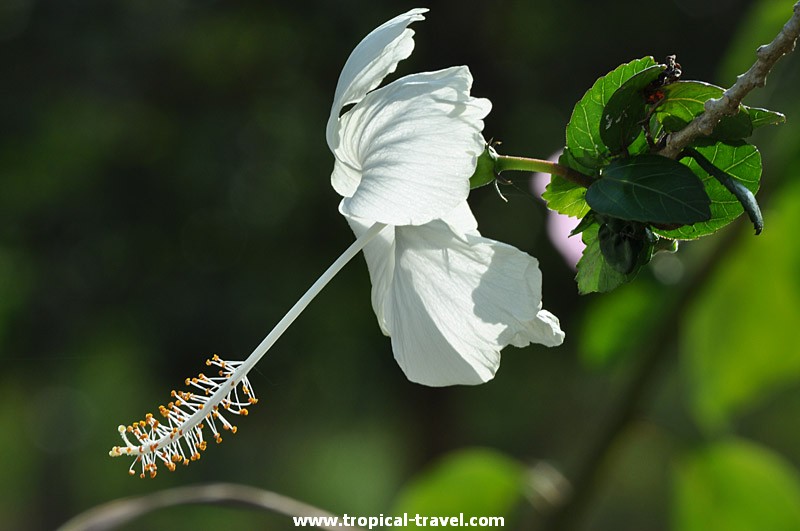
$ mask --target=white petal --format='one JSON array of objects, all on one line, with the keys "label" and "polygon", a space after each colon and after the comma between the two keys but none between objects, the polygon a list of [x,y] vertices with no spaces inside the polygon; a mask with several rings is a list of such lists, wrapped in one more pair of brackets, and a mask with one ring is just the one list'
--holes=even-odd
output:
[{"label": "white petal", "polygon": [[[394,227],[388,226],[383,230],[363,249],[372,283],[372,305],[382,332],[386,335],[390,335],[388,327],[386,296],[390,293],[394,270],[395,260]],[[373,222],[345,216],[354,233],[358,237],[368,230]]]},{"label": "white petal", "polygon": [[466,200],[464,201],[440,219],[450,226],[455,232],[463,234],[471,233],[479,236],[477,222]]},{"label": "white petal", "polygon": [[398,63],[409,56],[414,49],[413,31],[406,27],[412,23],[425,18],[422,14],[429,10],[423,7],[411,10],[388,21],[371,32],[357,45],[345,63],[339,78],[327,127],[327,141],[332,151],[338,145],[337,130],[338,118],[342,108],[346,105],[360,101],[370,91],[377,87],[386,76],[395,71]]},{"label": "white petal", "polygon": [[481,134],[484,119],[491,107],[490,101],[469,96],[472,78],[467,66],[407,76],[369,94],[341,118],[341,144],[333,151],[337,160],[332,179],[333,187],[345,197],[340,210],[347,215],[394,225],[419,225],[444,216],[465,200],[469,191],[469,178],[474,172],[478,156],[483,152],[485,143]]},{"label": "white petal", "polygon": [[[373,283],[373,305],[383,332],[391,336],[395,358],[410,381],[432,386],[483,383],[493,377],[500,363],[500,350],[507,345],[524,346],[532,342],[553,346],[561,343],[563,336],[556,317],[541,308],[541,274],[535,259],[508,245],[475,235],[463,235],[453,231],[445,222],[437,220],[422,226],[396,227],[387,229],[364,249]],[[366,226],[352,219],[351,225],[357,233]]]}]

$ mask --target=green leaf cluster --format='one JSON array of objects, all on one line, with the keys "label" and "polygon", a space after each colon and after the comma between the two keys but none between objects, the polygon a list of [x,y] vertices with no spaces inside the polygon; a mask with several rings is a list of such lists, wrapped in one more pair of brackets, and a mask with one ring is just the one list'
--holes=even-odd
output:
[{"label": "green leaf cluster", "polygon": [[641,267],[649,262],[655,248],[669,247],[663,240],[689,240],[712,234],[747,211],[759,233],[763,224],[755,196],[759,188],[762,166],[758,149],[745,141],[757,127],[782,123],[786,118],[780,113],[741,105],[738,114],[722,119],[710,136],[697,140],[677,161],[659,155],[668,134],[679,131],[704,112],[706,101],[723,96],[723,88],[700,81],[681,81],[675,64],[659,64],[650,56],[620,66],[596,81],[576,105],[566,129],[566,146],[558,163],[587,176],[592,183],[586,188],[562,177],[553,176],[543,196],[552,210],[582,219],[574,233],[582,233],[587,247],[578,265],[577,284],[581,293],[610,291],[633,278]]}]

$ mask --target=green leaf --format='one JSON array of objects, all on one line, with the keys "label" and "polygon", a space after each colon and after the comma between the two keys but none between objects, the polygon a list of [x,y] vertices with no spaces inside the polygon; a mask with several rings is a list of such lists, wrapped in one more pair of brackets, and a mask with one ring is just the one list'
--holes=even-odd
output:
[{"label": "green leaf", "polygon": [[603,111],[600,126],[600,136],[605,145],[615,154],[626,150],[630,144],[642,134],[642,124],[646,115],[645,99],[642,90],[656,80],[662,72],[666,69],[666,65],[655,65],[642,70],[623,83],[611,96]]},{"label": "green leaf", "polygon": [[704,105],[707,100],[720,97],[723,92],[722,88],[708,83],[696,81],[679,81],[662,87],[665,96],[662,102],[656,109],[653,115],[664,127],[667,132],[674,132],[683,128],[693,119],[704,112]]},{"label": "green leaf", "polygon": [[754,226],[756,235],[760,234],[763,229],[763,218],[758,204],[753,193],[741,183],[733,179],[728,175],[712,164],[699,153],[691,148],[688,148],[684,151],[695,160],[700,166],[704,170],[715,178],[738,199]]},{"label": "green leaf", "polygon": [[631,279],[636,274],[626,275],[621,273],[615,269],[606,261],[600,248],[598,237],[599,225],[595,224],[587,228],[582,233],[582,239],[586,246],[582,256],[577,265],[577,273],[576,277],[579,293],[584,294],[595,292],[605,293],[611,291]]},{"label": "green leaf", "polygon": [[714,139],[728,142],[740,140],[748,137],[752,135],[753,129],[752,121],[747,110],[744,106],[740,106],[740,110],[737,114],[730,116],[724,116],[714,129],[710,137]]},{"label": "green leaf", "polygon": [[495,172],[495,156],[492,149],[487,147],[484,151],[478,158],[475,172],[470,178],[470,189],[474,189],[489,184],[494,181],[496,177]]},{"label": "green leaf", "polygon": [[452,516],[464,513],[465,518],[473,516],[508,516],[515,505],[524,499],[526,469],[522,464],[500,453],[487,449],[474,448],[459,451],[449,454],[412,480],[402,491],[394,506],[393,514],[420,514],[432,516]]},{"label": "green leaf", "polygon": [[800,248],[797,244],[797,228],[800,224],[800,182],[781,190],[771,208],[765,211],[770,228],[757,238],[746,238],[726,260],[724,265],[696,296],[695,302],[684,315],[681,338],[681,368],[686,382],[690,408],[697,422],[711,432],[724,429],[739,415],[751,409],[783,387],[800,384],[800,357],[797,353],[797,329],[800,318]]},{"label": "green leaf", "polygon": [[577,226],[570,232],[569,237],[572,237],[576,235],[580,234],[587,229],[593,224],[598,223],[593,212],[589,211],[583,218],[581,218]]},{"label": "green leaf", "polygon": [[675,469],[673,519],[675,531],[706,531],[710,530],[743,531],[763,530],[778,531],[791,531],[800,529],[800,482],[796,471],[786,459],[763,447],[743,440],[732,439],[724,442],[717,443],[690,453],[679,460]]},{"label": "green leaf", "polygon": [[650,151],[650,147],[646,137],[643,128],[637,137],[628,146],[628,156],[636,156],[642,154],[648,153]]},{"label": "green leaf", "polygon": [[[542,196],[547,203],[548,208],[565,215],[580,218],[584,217],[588,213],[590,208],[585,200],[586,188],[578,185],[559,176],[553,175]],[[566,150],[559,159],[559,164],[565,165],[575,169],[576,164],[569,153]]]},{"label": "green leaf", "polygon": [[595,212],[621,219],[648,223],[671,224],[686,224],[709,219],[711,215],[709,208],[709,200],[699,179],[687,166],[671,159],[652,154],[616,160],[604,169],[601,178],[593,183],[587,190],[585,197],[588,203]]},{"label": "green leaf", "polygon": [[786,116],[781,113],[760,108],[747,107],[748,112],[751,119],[753,128],[755,128],[767,125],[778,125],[786,122]]},{"label": "green leaf", "polygon": [[[661,88],[665,94],[663,101],[656,109],[653,116],[664,128],[666,132],[674,132],[684,128],[691,121],[705,111],[705,101],[714,98],[720,98],[724,92],[722,88],[708,83],[697,81],[679,81]],[[711,137],[720,140],[737,140],[745,138],[751,135],[753,130],[752,120],[745,106],[740,106],[740,110],[736,115],[724,117],[712,132]]]},{"label": "green leaf", "polygon": [[598,168],[604,165],[609,153],[600,135],[600,123],[605,108],[613,94],[629,79],[636,74],[657,64],[652,57],[645,57],[620,66],[605,76],[597,80],[576,105],[566,129],[566,140],[567,148],[580,163],[590,168]]},{"label": "green leaf", "polygon": [[[672,230],[653,230],[658,234],[667,238],[689,240],[712,234],[731,222],[744,212],[742,206],[736,197],[717,180],[702,169],[693,159],[685,158],[680,162],[686,165],[701,178],[707,194],[711,201],[711,218],[707,221],[703,221]],[[754,194],[758,191],[761,174],[761,157],[756,147],[741,141],[733,143],[715,142],[706,139],[694,148],[715,166],[742,184]]]},{"label": "green leaf", "polygon": [[[575,106],[567,126],[566,137],[567,144],[558,162],[584,174],[591,175],[608,163],[609,152],[600,135],[600,122],[605,108],[612,96],[626,81],[640,72],[656,65],[652,57],[645,57],[619,66],[596,81]],[[554,175],[542,197],[547,201],[548,207],[568,216],[583,217],[590,210],[584,199],[586,189]]]}]

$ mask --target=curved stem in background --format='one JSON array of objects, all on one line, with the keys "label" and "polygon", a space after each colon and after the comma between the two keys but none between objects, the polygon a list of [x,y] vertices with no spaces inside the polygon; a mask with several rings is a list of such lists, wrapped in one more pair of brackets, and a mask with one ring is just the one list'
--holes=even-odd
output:
[{"label": "curved stem in background", "polygon": [[[191,504],[230,505],[240,506],[285,515],[291,517],[309,517],[336,518],[335,515],[293,499],[273,492],[242,485],[220,483],[214,484],[169,489],[147,495],[116,500],[97,506],[78,515],[59,527],[57,531],[105,531],[114,529],[159,509]],[[317,525],[319,529],[333,530],[345,528],[363,531],[363,529],[355,526],[339,526]]]}]

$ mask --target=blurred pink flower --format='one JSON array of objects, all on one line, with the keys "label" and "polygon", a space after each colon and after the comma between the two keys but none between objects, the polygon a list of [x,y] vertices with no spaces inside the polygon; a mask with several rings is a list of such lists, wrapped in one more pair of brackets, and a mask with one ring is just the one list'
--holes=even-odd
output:
[{"label": "blurred pink flower", "polygon": [[[585,246],[581,239],[580,234],[570,237],[570,233],[577,225],[579,220],[548,209],[546,222],[548,235],[552,243],[572,269],[576,269],[577,264],[582,255]],[[531,190],[540,200],[551,177],[549,174],[536,172],[531,182]],[[556,163],[561,154],[561,150],[548,159]]]}]

